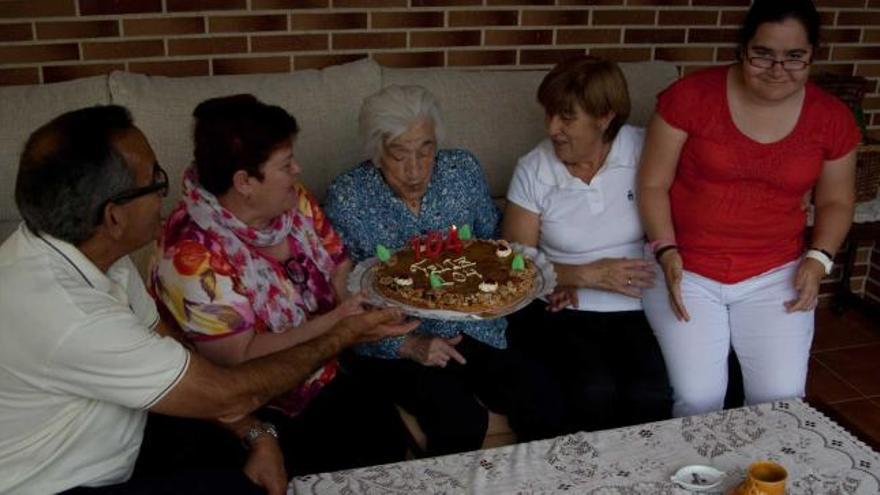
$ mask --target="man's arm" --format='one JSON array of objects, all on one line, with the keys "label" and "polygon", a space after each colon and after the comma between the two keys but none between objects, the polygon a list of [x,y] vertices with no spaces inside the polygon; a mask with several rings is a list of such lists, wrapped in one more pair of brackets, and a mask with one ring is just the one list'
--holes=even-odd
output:
[{"label": "man's arm", "polygon": [[178,384],[156,403],[152,411],[168,415],[207,418],[218,418],[222,421],[234,421],[242,418],[272,398],[303,383],[313,372],[344,349],[354,344],[407,333],[418,325],[418,321],[401,323],[401,313],[395,309],[382,309],[348,317],[342,320],[324,334],[309,341],[285,350],[231,367],[218,366],[195,354],[191,356],[190,365]]}]

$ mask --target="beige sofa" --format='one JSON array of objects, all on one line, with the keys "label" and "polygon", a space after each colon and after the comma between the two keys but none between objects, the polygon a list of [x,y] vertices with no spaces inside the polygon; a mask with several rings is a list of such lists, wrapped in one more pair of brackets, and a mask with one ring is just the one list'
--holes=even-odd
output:
[{"label": "beige sofa", "polygon": [[[130,108],[137,126],[145,133],[172,182],[171,192],[165,202],[163,212],[167,213],[179,197],[181,171],[191,161],[191,112],[198,102],[211,97],[239,93],[252,93],[262,100],[288,109],[298,120],[302,129],[294,149],[303,167],[303,182],[321,199],[331,179],[363,159],[357,136],[357,116],[362,98],[389,84],[417,84],[425,86],[438,97],[446,124],[447,136],[441,146],[466,148],[474,153],[481,161],[494,197],[504,197],[515,161],[543,138],[543,113],[534,96],[544,71],[467,71],[436,69],[389,69],[365,60],[341,66],[283,74],[179,78],[153,77],[122,72],[56,84],[0,88],[0,239],[4,239],[21,221],[14,204],[14,184],[20,150],[28,133],[62,112],[94,104],[116,103]],[[630,123],[645,125],[652,112],[656,94],[679,76],[674,65],[663,62],[621,64],[628,81],[633,106]],[[501,417],[492,416],[489,445],[511,440]],[[150,251],[146,248],[133,256],[141,269],[145,268]],[[416,430],[417,440],[424,442]]]}]

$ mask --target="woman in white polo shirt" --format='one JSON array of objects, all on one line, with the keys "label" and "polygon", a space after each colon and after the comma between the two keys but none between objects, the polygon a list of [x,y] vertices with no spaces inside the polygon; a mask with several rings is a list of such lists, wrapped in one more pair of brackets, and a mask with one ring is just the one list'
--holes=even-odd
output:
[{"label": "woman in white polo shirt", "polygon": [[543,80],[536,94],[546,113],[547,138],[519,160],[507,195],[508,201],[502,227],[505,239],[537,247],[554,263],[560,287],[548,302],[538,300],[510,318],[509,342],[546,364],[565,388],[568,407],[568,430],[595,430],[662,419],[670,416],[671,396],[662,355],[642,310],[641,291],[655,283],[651,264],[642,259],[644,241],[635,198],[635,179],[645,131],[624,124],[631,109],[625,78],[615,63],[578,56],[558,64]]}]

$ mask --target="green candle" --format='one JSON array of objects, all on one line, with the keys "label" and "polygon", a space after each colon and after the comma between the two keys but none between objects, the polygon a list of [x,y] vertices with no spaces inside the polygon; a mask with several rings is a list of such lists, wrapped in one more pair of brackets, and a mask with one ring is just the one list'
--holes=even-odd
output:
[{"label": "green candle", "polygon": [[525,269],[525,262],[523,256],[520,254],[516,254],[512,261],[511,267],[513,271],[520,271]]},{"label": "green candle", "polygon": [[458,230],[458,239],[465,241],[470,240],[472,236],[471,228],[469,224],[463,224]]},{"label": "green candle", "polygon": [[443,279],[436,272],[432,272],[429,276],[429,281],[432,289],[438,289],[442,287],[444,283]]},{"label": "green candle", "polygon": [[391,252],[383,245],[380,244],[376,246],[376,254],[379,259],[383,263],[388,261],[391,257]]}]

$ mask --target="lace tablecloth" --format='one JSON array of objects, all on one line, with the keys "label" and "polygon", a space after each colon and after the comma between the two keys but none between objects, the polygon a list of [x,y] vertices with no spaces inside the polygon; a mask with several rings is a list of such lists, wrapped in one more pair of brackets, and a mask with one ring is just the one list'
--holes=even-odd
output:
[{"label": "lace tablecloth", "polygon": [[288,494],[540,494],[551,493],[653,495],[691,493],[671,483],[670,477],[678,468],[690,464],[707,464],[727,472],[727,477],[716,493],[727,493],[744,478],[746,468],[753,461],[767,459],[780,463],[789,471],[787,494],[880,494],[880,455],[823,415],[800,400],[789,400],[697,416],[591,433],[580,433],[552,439],[454,455],[295,478],[289,488]]}]

